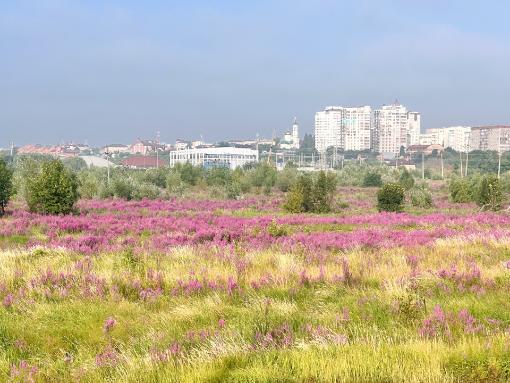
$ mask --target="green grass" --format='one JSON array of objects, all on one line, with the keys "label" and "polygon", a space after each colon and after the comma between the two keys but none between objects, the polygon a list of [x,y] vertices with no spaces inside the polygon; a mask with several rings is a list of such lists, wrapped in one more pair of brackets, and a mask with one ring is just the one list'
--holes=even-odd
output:
[{"label": "green grass", "polygon": [[[510,301],[508,297],[510,274],[501,264],[510,255],[508,243],[473,243],[456,240],[442,240],[431,246],[409,249],[354,250],[327,254],[322,263],[308,261],[304,254],[279,252],[274,250],[248,251],[241,255],[250,261],[241,278],[230,260],[218,257],[215,248],[175,248],[167,254],[102,253],[89,257],[90,271],[80,271],[74,264],[84,257],[67,251],[41,249],[0,251],[0,298],[4,303],[8,291],[14,293],[14,304],[0,304],[0,382],[12,377],[12,366],[24,361],[38,369],[33,375],[35,381],[132,382],[502,382],[510,381]],[[487,330],[472,334],[453,324],[451,336],[421,337],[419,331],[437,304],[452,318],[465,308]],[[240,288],[231,293],[223,289],[207,289],[199,292],[175,293],[177,280],[187,280],[191,269],[200,278],[237,278]],[[454,282],[441,279],[436,271],[456,264],[460,272],[468,271],[472,261],[481,269],[481,278],[475,282],[478,290],[462,289]],[[136,282],[145,288],[154,286],[151,270],[162,272],[162,294],[155,299],[143,300],[137,292],[126,294],[119,288]],[[51,288],[35,283],[50,268],[55,275],[66,274],[71,288],[64,294],[59,290],[65,283]],[[282,341],[265,345],[257,341],[257,333],[275,333],[285,325],[292,336],[289,344]],[[106,290],[104,296],[86,296],[86,288],[93,284],[91,277],[102,279]],[[405,259],[411,252],[420,256],[418,275],[413,277]],[[113,350],[115,361],[110,365],[98,365],[97,358],[108,349]],[[182,350],[162,361],[156,357],[177,342]],[[349,259],[350,281],[334,278],[342,275],[342,258]],[[117,322],[109,333],[103,329],[106,320],[111,317]],[[255,288],[251,283],[267,278],[270,282]],[[305,284],[302,279],[303,270],[311,278]]]}]

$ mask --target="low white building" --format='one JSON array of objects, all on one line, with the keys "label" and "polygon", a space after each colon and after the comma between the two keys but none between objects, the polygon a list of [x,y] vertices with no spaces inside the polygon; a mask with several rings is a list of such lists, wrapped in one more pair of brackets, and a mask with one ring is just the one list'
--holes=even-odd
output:
[{"label": "low white building", "polygon": [[101,154],[109,153],[110,154],[127,153],[130,151],[130,147],[128,145],[120,144],[110,144],[101,148],[100,151]]},{"label": "low white building", "polygon": [[189,163],[195,166],[203,166],[204,168],[225,167],[232,169],[254,162],[258,162],[258,151],[252,149],[228,147],[215,147],[213,148],[206,148],[186,149],[171,151],[170,154],[170,167],[174,166],[178,163]]}]

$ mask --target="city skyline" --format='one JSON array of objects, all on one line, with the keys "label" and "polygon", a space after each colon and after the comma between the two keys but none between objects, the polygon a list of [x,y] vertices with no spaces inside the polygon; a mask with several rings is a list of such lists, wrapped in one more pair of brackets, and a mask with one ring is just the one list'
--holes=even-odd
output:
[{"label": "city skyline", "polygon": [[[505,66],[510,56],[508,45],[510,27],[505,21],[510,5],[490,0],[483,8],[475,1],[428,2],[424,4],[412,4],[402,1],[363,1],[359,2],[284,0],[243,3],[223,0],[215,2],[197,1],[178,4],[152,0],[145,2],[122,1],[6,0],[0,6],[0,48],[2,52],[0,87],[0,148],[13,141],[19,145],[30,143],[50,144],[63,141],[88,142],[95,146],[110,142],[131,142],[137,137],[150,138],[160,131],[162,140],[172,142],[181,137],[219,141],[225,138],[271,137],[275,129],[281,135],[290,128],[294,115],[299,119],[301,135],[314,132],[314,113],[328,105],[389,105],[396,99],[422,114],[422,132],[430,128],[460,125],[470,126],[509,124],[510,114],[505,105],[510,76]],[[483,23],[490,16],[492,23]]]}]

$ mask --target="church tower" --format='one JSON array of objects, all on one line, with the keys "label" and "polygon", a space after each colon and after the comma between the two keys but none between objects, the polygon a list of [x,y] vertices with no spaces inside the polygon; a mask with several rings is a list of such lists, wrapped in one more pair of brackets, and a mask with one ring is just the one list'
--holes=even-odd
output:
[{"label": "church tower", "polygon": [[297,122],[297,118],[295,116],[292,128],[292,136],[293,146],[295,149],[299,149],[300,144],[299,137],[299,126]]}]

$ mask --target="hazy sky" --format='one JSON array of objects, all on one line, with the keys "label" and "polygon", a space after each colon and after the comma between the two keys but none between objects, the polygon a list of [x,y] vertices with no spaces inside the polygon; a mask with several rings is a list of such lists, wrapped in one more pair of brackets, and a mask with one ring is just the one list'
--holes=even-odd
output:
[{"label": "hazy sky", "polygon": [[422,114],[422,128],[459,124],[510,123],[510,24],[508,20],[510,1],[431,0],[374,1],[292,0],[184,0],[180,1],[132,0],[0,0],[0,146],[6,146],[12,139],[16,144],[87,140],[92,144],[133,141],[136,137],[151,138],[160,130],[162,140],[171,142],[178,138],[199,138],[201,133],[206,141],[271,135],[274,128],[280,134],[290,126],[293,116],[297,116],[303,132],[312,132],[314,113],[328,105],[369,105],[376,107],[397,100]]}]

